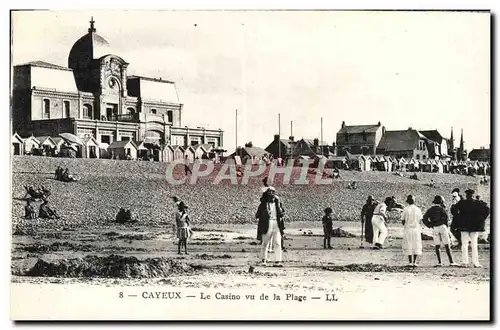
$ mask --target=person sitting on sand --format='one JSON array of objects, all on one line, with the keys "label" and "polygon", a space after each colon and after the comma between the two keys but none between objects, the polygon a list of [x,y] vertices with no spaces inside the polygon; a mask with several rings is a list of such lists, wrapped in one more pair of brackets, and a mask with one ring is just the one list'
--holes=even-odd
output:
[{"label": "person sitting on sand", "polygon": [[178,254],[181,254],[181,249],[183,246],[185,250],[185,254],[188,254],[187,245],[187,240],[190,235],[190,225],[189,218],[187,212],[188,207],[185,203],[181,201],[178,206],[179,211],[176,215],[177,238],[179,239],[178,244]]},{"label": "person sitting on sand", "polygon": [[56,211],[49,207],[47,198],[46,200],[45,198],[39,209],[39,215],[38,213],[39,218],[46,219],[57,219],[61,218],[57,215]]},{"label": "person sitting on sand", "polygon": [[323,229],[324,235],[323,245],[324,249],[332,249],[331,244],[331,240],[333,229],[333,215],[332,217],[333,212],[332,208],[328,207],[324,209],[324,215],[322,218]]},{"label": "person sitting on sand", "polygon": [[453,258],[450,247],[450,237],[448,229],[448,217],[447,213],[445,209],[442,205],[444,204],[443,198],[440,196],[435,196],[433,203],[434,205],[427,210],[422,219],[423,222],[427,227],[432,229],[433,233],[433,238],[435,246],[435,250],[438,262],[435,267],[441,267],[442,265],[441,257],[440,252],[440,247],[442,243],[446,250],[447,255],[451,266],[458,266],[453,260]]},{"label": "person sitting on sand", "polygon": [[434,186],[435,188],[435,183],[433,179],[432,178],[429,184],[429,187],[433,188]]},{"label": "person sitting on sand", "polygon": [[417,265],[417,260],[418,256],[422,255],[422,247],[421,228],[420,224],[422,217],[422,211],[414,204],[415,202],[412,195],[408,195],[406,201],[408,206],[404,208],[401,217],[403,226],[404,226],[402,247],[403,249],[403,253],[408,256],[409,266],[416,267]]},{"label": "person sitting on sand", "polygon": [[26,200],[27,203],[25,207],[25,218],[28,219],[34,219],[36,218],[36,214],[35,210],[31,204],[31,200],[27,199],[29,200]]}]

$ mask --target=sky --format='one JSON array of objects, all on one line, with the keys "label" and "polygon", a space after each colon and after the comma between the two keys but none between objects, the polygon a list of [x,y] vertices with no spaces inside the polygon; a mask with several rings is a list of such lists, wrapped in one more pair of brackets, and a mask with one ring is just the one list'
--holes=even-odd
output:
[{"label": "sky", "polygon": [[292,121],[294,138],[321,138],[321,118],[323,118],[323,141],[334,142],[343,120],[348,125],[375,124],[380,121],[388,130],[403,130],[409,127],[422,130],[437,129],[447,138],[453,126],[456,146],[463,128],[466,149],[488,147],[490,142],[490,15],[486,13],[446,12],[360,12],[326,11],[94,11],[25,11],[12,13],[12,65],[38,60],[67,66],[67,57],[74,42],[88,31],[90,17],[94,16],[96,31],[110,43],[114,53],[130,63],[127,72],[175,81],[180,100],[184,104],[183,125],[224,130],[224,146],[229,152],[235,148],[236,109],[238,109],[238,146],[250,141],[257,146],[265,148],[281,128],[282,138],[290,137]]}]

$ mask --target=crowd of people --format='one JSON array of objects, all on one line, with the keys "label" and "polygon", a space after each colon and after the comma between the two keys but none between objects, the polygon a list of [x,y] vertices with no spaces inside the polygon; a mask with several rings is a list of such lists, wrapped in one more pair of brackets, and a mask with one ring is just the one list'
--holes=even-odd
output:
[{"label": "crowd of people", "polygon": [[[478,240],[480,233],[484,232],[486,220],[489,215],[490,210],[486,203],[478,196],[474,197],[475,191],[471,189],[465,190],[466,197],[464,198],[459,194],[461,190],[457,188],[452,191],[452,204],[450,208],[451,219],[449,219],[443,196],[435,196],[432,206],[424,213],[415,205],[415,199],[412,195],[408,195],[406,201],[407,206],[402,210],[401,217],[403,228],[403,241],[402,248],[409,261],[409,266],[418,266],[417,260],[422,254],[422,240],[421,233],[422,225],[432,229],[432,233],[437,261],[436,267],[442,266],[442,261],[440,253],[441,246],[444,246],[449,262],[451,266],[459,266],[454,261],[451,249],[452,235],[458,242],[457,247],[461,249],[462,255],[462,266],[469,266],[468,250],[470,242],[472,253],[472,263],[474,267],[481,267],[478,258]],[[375,249],[382,249],[384,241],[387,235],[387,228],[385,224],[387,217],[387,205],[389,198],[381,203],[369,196],[361,212],[362,223],[366,242],[373,244]]]}]

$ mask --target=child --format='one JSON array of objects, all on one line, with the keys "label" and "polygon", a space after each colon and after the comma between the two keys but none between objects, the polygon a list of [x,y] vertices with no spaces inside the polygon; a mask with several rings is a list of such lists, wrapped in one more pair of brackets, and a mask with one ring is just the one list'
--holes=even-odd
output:
[{"label": "child", "polygon": [[190,235],[190,227],[189,218],[187,212],[188,207],[181,201],[178,206],[179,211],[176,215],[177,236],[179,240],[178,245],[178,254],[181,254],[181,247],[183,246],[185,250],[185,254],[188,254],[187,247],[187,240]]},{"label": "child", "polygon": [[436,254],[438,263],[435,267],[441,267],[442,265],[440,251],[440,247],[442,243],[445,246],[446,252],[451,266],[458,266],[453,260],[450,247],[450,238],[447,225],[448,225],[448,216],[446,211],[443,207],[444,202],[442,196],[435,196],[433,203],[434,205],[427,210],[423,217],[422,221],[428,228],[432,228]]},{"label": "child", "polygon": [[322,220],[324,235],[324,249],[332,249],[331,244],[331,237],[333,229],[333,219],[332,215],[333,211],[330,207],[327,207],[324,211],[325,215],[323,216]]}]

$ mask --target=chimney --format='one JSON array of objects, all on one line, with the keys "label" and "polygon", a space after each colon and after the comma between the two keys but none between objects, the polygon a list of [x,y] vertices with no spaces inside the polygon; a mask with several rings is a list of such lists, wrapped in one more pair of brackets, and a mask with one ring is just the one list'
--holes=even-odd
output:
[{"label": "chimney", "polygon": [[412,127],[410,127],[409,126],[408,131],[411,131],[412,129]]},{"label": "chimney", "polygon": [[318,147],[319,143],[319,139],[317,138],[316,137],[313,141],[315,147]]},{"label": "chimney", "polygon": [[280,137],[280,135],[276,134],[274,136],[274,141],[279,141]]},{"label": "chimney", "polygon": [[341,129],[342,128],[346,127],[345,126],[345,121],[342,121]]},{"label": "chimney", "polygon": [[382,135],[385,135],[386,130],[384,125],[383,127],[382,125]]},{"label": "chimney", "polygon": [[379,126],[381,126],[381,122],[379,120],[378,125]]},{"label": "chimney", "polygon": [[289,139],[291,142],[294,142],[294,136],[290,136]]}]

